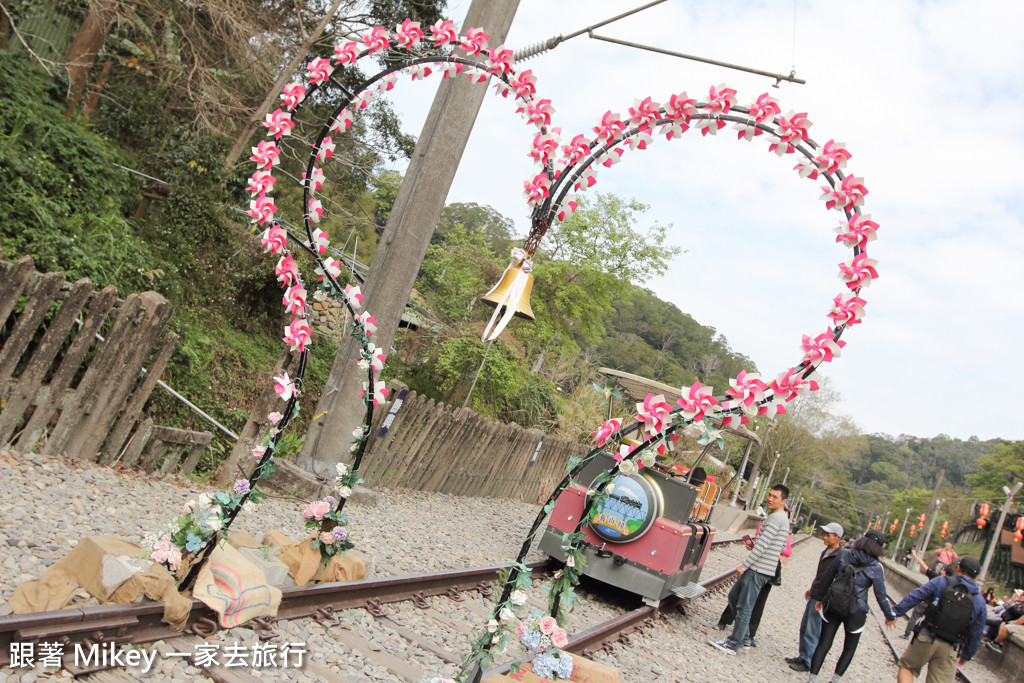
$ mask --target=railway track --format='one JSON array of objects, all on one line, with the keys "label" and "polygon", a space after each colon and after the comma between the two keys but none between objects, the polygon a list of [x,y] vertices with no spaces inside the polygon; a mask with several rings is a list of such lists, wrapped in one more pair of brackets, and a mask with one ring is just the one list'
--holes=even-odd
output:
[{"label": "railway track", "polygon": [[[874,610],[870,610],[875,617],[875,619],[879,626],[881,631],[882,637],[896,662],[898,661],[902,653],[898,648],[890,636],[888,629],[886,629],[883,616]],[[958,668],[956,676],[956,680],[965,683],[973,683],[966,672]]]},{"label": "railway track", "polygon": [[[254,620],[241,626],[255,631],[261,642],[278,639],[277,621],[311,618],[323,626],[347,627],[338,617],[346,610],[362,609],[417,648],[449,664],[458,664],[459,658],[444,647],[417,633],[385,610],[384,605],[406,601],[423,610],[430,608],[429,597],[441,596],[462,603],[469,594],[487,598],[505,566],[493,566],[463,570],[399,576],[353,582],[282,588],[282,601],[275,620]],[[95,644],[120,648],[179,638],[184,634],[162,623],[163,609],[161,602],[124,605],[88,606],[57,611],[0,617],[0,665],[11,665],[12,643],[59,643],[62,647],[61,665],[77,677],[114,668],[99,663],[82,665],[71,656],[77,646],[87,649]],[[686,601],[671,596],[656,607],[646,606],[625,612],[574,635],[566,650],[586,655],[609,647],[636,630],[651,626],[658,611],[682,608]],[[219,632],[215,614],[204,604],[194,599],[185,634],[194,644]],[[228,669],[212,663],[202,668],[207,677],[228,683],[254,679],[236,669]],[[379,653],[375,655],[394,676],[416,681],[419,677],[396,657],[393,661]],[[735,569],[704,581],[705,596],[729,585],[735,576]],[[554,571],[559,564],[549,559],[527,564],[536,579]],[[349,645],[372,654],[372,648],[351,633]],[[713,540],[713,550],[742,542],[742,538]],[[164,657],[171,649],[165,645],[159,649]],[[325,668],[316,674],[327,677],[330,671]],[[481,614],[478,606],[474,618],[479,622]]]}]

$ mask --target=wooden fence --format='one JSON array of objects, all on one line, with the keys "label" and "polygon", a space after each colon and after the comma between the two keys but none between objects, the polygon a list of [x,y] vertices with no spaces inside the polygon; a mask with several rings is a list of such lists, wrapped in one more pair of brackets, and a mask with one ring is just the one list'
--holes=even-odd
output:
[{"label": "wooden fence", "polygon": [[[426,398],[411,390],[406,397],[383,438],[372,438],[360,469],[369,486],[399,487],[452,494],[513,499],[542,504],[565,474],[569,457],[583,455],[589,450],[586,446],[565,439],[546,437],[538,452],[543,432],[491,421],[469,410],[461,410]],[[390,402],[375,409],[372,433],[376,437],[394,402]],[[397,398],[399,386],[393,382],[389,396]]]},{"label": "wooden fence", "polygon": [[213,437],[207,432],[190,432],[145,424],[139,431],[139,415],[174,351],[176,334],[164,331],[171,314],[171,304],[155,292],[136,293],[121,301],[112,285],[96,292],[88,279],[67,284],[62,273],[37,273],[31,258],[25,257],[14,263],[0,262],[0,442],[22,452],[38,452],[109,464],[115,462],[168,472],[177,465],[186,445],[194,446],[183,464],[194,466],[202,449]]}]

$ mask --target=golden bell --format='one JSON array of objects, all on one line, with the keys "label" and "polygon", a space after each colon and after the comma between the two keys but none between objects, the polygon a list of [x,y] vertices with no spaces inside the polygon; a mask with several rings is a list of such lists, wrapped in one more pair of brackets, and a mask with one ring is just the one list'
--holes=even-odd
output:
[{"label": "golden bell", "polygon": [[[520,267],[509,267],[505,272],[503,278],[492,291],[482,297],[482,301],[492,307],[497,307],[499,303],[512,284],[521,269]],[[530,306],[529,299],[532,287],[533,277],[531,273],[526,273],[527,280],[514,314],[514,316],[535,321],[535,316]],[[511,306],[514,302],[507,302]]]}]

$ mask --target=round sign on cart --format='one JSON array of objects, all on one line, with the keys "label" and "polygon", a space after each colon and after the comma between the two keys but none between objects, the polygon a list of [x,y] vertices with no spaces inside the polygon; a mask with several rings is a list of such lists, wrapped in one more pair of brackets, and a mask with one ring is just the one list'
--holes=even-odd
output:
[{"label": "round sign on cart", "polygon": [[647,532],[659,514],[659,493],[649,479],[641,475],[625,475],[619,474],[605,489],[607,495],[602,502],[593,506],[590,513],[590,526],[596,535],[609,542],[621,543],[635,540]]}]

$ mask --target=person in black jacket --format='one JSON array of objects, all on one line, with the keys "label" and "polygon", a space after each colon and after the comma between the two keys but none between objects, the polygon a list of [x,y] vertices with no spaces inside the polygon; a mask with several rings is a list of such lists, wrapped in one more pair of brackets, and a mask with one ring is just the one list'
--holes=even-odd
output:
[{"label": "person in black jacket", "polygon": [[[867,591],[872,587],[879,606],[888,621],[896,619],[887,598],[884,580],[884,571],[878,560],[884,553],[885,537],[880,531],[870,530],[841,553],[838,559],[830,564],[822,576],[820,585],[810,595],[817,601],[816,607],[822,619],[821,635],[812,659],[808,683],[814,683],[840,626],[844,627],[844,646],[831,681],[839,683],[853,659],[861,633],[865,627],[868,609],[867,602]],[[858,598],[856,611],[844,617],[824,608],[821,601],[825,598],[829,586],[848,564],[857,569],[864,568],[856,575],[854,585]]]},{"label": "person in black jacket", "polygon": [[810,589],[805,592],[806,604],[799,631],[799,655],[785,659],[793,671],[806,672],[810,670],[811,661],[820,636],[821,618],[816,609],[816,600],[811,597],[812,593],[820,593],[824,591],[819,585],[826,570],[841,553],[840,544],[844,531],[840,524],[832,522],[821,527],[825,547],[819,558],[816,574]]}]

